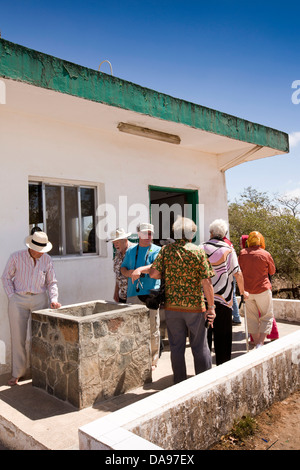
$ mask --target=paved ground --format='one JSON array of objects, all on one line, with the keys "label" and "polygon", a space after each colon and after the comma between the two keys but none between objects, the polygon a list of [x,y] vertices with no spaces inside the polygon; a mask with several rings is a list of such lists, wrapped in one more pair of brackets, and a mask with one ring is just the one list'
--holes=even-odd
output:
[{"label": "paved ground", "polygon": [[[31,381],[20,382],[16,387],[6,386],[9,376],[0,376],[0,442],[10,442],[17,437],[17,449],[39,449],[64,450],[78,448],[78,428],[105,415],[168,387],[173,383],[169,348],[166,341],[165,349],[153,374],[153,379],[152,383],[131,391],[121,396],[98,403],[92,407],[82,410],[78,410],[72,406],[59,400],[32,386]],[[246,352],[246,346],[244,330],[244,324],[233,327],[233,344],[232,359]],[[300,326],[277,322],[280,336],[284,336],[300,328]],[[187,369],[190,376],[194,375],[192,354],[189,346],[187,345],[186,355]]]}]

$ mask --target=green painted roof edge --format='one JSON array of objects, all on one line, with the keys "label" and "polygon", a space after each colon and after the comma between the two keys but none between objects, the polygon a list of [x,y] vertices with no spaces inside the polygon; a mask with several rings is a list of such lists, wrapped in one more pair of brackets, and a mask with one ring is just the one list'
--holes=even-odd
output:
[{"label": "green painted roof edge", "polygon": [[0,77],[11,79],[85,99],[132,111],[168,121],[182,124],[219,135],[257,145],[269,147],[284,153],[289,152],[289,139],[286,133],[205,107],[163,94],[116,77],[51,56],[2,39],[0,39]]}]

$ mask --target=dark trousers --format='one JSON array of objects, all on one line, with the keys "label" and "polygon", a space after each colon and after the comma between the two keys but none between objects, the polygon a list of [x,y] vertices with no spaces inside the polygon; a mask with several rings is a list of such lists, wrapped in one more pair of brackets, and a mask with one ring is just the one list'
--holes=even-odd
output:
[{"label": "dark trousers", "polygon": [[194,361],[195,374],[198,374],[207,370],[212,367],[211,355],[208,346],[204,315],[203,313],[191,313],[176,311],[166,310],[165,315],[171,354],[171,361],[174,378],[174,383],[181,382],[187,378],[186,364],[185,359],[186,339],[189,335],[189,339]]},{"label": "dark trousers", "polygon": [[214,347],[216,359],[216,365],[219,365],[231,359],[232,341],[232,309],[223,305],[219,302],[215,302],[216,307],[215,311],[216,317],[214,321],[213,328],[209,328],[207,334],[208,344],[211,351],[212,347],[212,339],[214,342]]}]

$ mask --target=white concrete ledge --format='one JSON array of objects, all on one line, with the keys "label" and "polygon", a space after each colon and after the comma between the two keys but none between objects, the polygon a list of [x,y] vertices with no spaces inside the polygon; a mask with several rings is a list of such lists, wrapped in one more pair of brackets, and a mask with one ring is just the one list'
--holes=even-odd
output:
[{"label": "white concrete ledge", "polygon": [[[278,320],[290,322],[300,323],[300,300],[296,300],[284,299],[273,298],[273,311],[275,319]],[[238,305],[240,302],[240,298],[241,297],[237,296]],[[242,309],[239,311],[242,312]]]},{"label": "white concrete ledge", "polygon": [[300,300],[278,299],[273,299],[273,306],[274,316],[276,320],[280,320],[292,322],[300,323]]},{"label": "white concrete ledge", "polygon": [[299,386],[300,342],[300,330],[276,341],[238,357],[228,362],[155,394],[84,426],[79,429],[79,449],[84,450],[105,450],[109,449],[128,450],[153,450],[157,449],[176,450],[206,449],[232,428],[233,422],[246,414],[256,415],[276,401],[282,400],[295,391]]}]

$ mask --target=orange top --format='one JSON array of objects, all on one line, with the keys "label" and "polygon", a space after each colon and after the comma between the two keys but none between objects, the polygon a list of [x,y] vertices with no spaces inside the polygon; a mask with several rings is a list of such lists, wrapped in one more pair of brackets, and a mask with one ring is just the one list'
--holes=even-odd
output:
[{"label": "orange top", "polygon": [[243,274],[245,290],[252,294],[258,294],[272,288],[269,276],[274,274],[276,270],[272,256],[265,250],[259,246],[252,246],[241,250],[238,260]]}]

